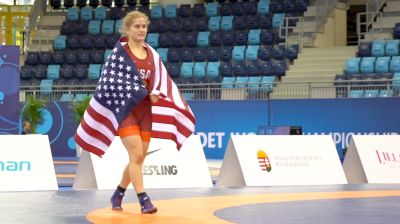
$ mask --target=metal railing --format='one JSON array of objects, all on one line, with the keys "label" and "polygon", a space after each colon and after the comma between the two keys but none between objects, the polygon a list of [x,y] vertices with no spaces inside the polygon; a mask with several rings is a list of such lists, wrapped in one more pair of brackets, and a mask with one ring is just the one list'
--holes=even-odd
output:
[{"label": "metal railing", "polygon": [[[357,25],[358,44],[360,43],[362,39],[364,39],[366,34],[369,33],[373,33],[371,34],[378,33],[382,33],[383,28],[382,23],[381,16],[382,18],[382,13],[378,11],[374,12],[357,13],[356,19]],[[367,19],[369,18],[374,18],[373,20]]]},{"label": "metal railing", "polygon": [[370,13],[372,14],[367,14],[366,21],[368,23],[374,23],[372,22],[376,20],[376,14],[374,14],[372,13],[380,12],[384,4],[386,4],[386,0],[366,0],[366,13]]},{"label": "metal railing", "polygon": [[[322,99],[355,97],[351,95],[353,90],[361,91],[376,90],[380,92],[384,91],[388,93],[388,96],[398,96],[399,93],[397,85],[392,83],[399,83],[400,80],[384,79],[379,80],[347,80],[331,82],[297,82],[283,83],[279,82],[257,83],[215,83],[189,84],[179,85],[178,87],[185,98],[189,100],[244,100],[249,99],[254,100],[277,99]],[[20,101],[24,102],[28,95],[32,95],[48,101],[72,101],[81,99],[87,95],[92,95],[95,91],[96,86],[92,85],[66,86],[59,86],[55,85],[52,90],[41,91],[39,86],[20,86]],[[378,97],[376,96],[367,96],[370,97]],[[250,87],[255,85],[257,87]]]},{"label": "metal railing", "polygon": [[279,28],[279,34],[280,38],[284,38],[285,40],[285,48],[287,49],[289,45],[289,44],[293,43],[291,39],[289,42],[289,38],[294,38],[295,39],[295,43],[298,44],[299,48],[299,53],[300,53],[303,47],[303,43],[302,38],[303,40],[304,33],[302,28],[298,29],[298,25],[302,24],[304,20],[304,17],[285,17],[285,24],[284,26]]}]

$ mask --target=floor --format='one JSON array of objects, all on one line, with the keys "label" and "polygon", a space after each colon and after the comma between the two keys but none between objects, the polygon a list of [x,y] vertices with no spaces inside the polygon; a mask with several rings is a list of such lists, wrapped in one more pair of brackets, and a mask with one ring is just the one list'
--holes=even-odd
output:
[{"label": "floor", "polygon": [[27,192],[0,192],[0,223],[38,223],[42,224],[50,223],[170,223],[246,223],[313,224],[321,223],[328,224],[335,223],[346,224],[361,223],[365,224],[386,223],[399,223],[400,217],[400,185],[381,185],[361,184],[359,185],[310,186],[222,188],[218,187],[204,189],[152,189],[147,191],[160,211],[154,215],[141,215],[135,194],[131,191],[127,192],[123,206],[125,211],[121,212],[111,211],[109,201],[112,191],[101,191],[97,190],[75,191],[68,187],[61,187],[59,191]]}]

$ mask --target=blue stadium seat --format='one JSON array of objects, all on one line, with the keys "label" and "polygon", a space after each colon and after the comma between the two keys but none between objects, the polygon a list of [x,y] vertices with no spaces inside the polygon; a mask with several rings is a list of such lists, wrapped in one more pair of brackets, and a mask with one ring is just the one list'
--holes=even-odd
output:
[{"label": "blue stadium seat", "polygon": [[195,21],[195,30],[198,31],[207,31],[208,29],[208,22],[207,18],[203,17],[205,18],[196,18]]},{"label": "blue stadium seat", "polygon": [[206,79],[206,70],[207,62],[197,62],[194,64],[193,71],[193,76],[195,81],[198,82],[204,82]]},{"label": "blue stadium seat", "polygon": [[285,49],[283,45],[279,46],[280,45],[274,45],[271,51],[271,57],[275,59],[276,60],[283,60],[285,57]]},{"label": "blue stadium seat", "polygon": [[231,3],[229,2],[223,2],[219,4],[219,15],[222,16],[231,16],[232,14]]},{"label": "blue stadium seat", "polygon": [[70,7],[72,8],[68,8],[67,13],[67,20],[72,21],[78,21],[79,19],[79,12],[80,12],[79,8],[75,7]]},{"label": "blue stadium seat", "polygon": [[379,93],[379,97],[392,97],[393,95],[393,90],[380,90]]},{"label": "blue stadium seat", "polygon": [[272,76],[274,75],[272,67],[272,65],[271,61],[264,61],[266,62],[261,62],[259,65],[260,75],[263,76]]},{"label": "blue stadium seat", "polygon": [[92,8],[97,8],[99,5],[100,4],[99,0],[89,0],[89,6],[94,7]]},{"label": "blue stadium seat", "polygon": [[60,65],[55,65],[51,64],[53,65],[48,65],[47,72],[47,79],[53,79],[51,80],[58,79],[59,79],[60,73],[59,75],[60,71]]},{"label": "blue stadium seat", "polygon": [[197,3],[195,4],[194,4],[192,12],[192,16],[197,17],[204,17],[206,13],[205,10],[204,5],[203,3],[199,4]]},{"label": "blue stadium seat", "polygon": [[163,6],[158,4],[155,4],[154,6],[153,4],[150,12],[150,18],[153,19],[159,19],[163,18]]},{"label": "blue stadium seat", "polygon": [[221,30],[228,31],[228,30],[232,30],[233,28],[233,18],[235,17],[231,16],[222,16],[221,23]]},{"label": "blue stadium seat", "polygon": [[74,6],[74,0],[64,0],[64,4],[63,4],[66,9],[67,7],[67,9]]},{"label": "blue stadium seat", "polygon": [[285,42],[285,39],[281,37],[280,36],[280,29],[274,29],[272,33],[273,38],[273,42],[276,44],[283,43]]},{"label": "blue stadium seat", "polygon": [[249,29],[259,29],[258,18],[256,15],[249,15],[246,18],[246,22],[248,30]]},{"label": "blue stadium seat", "polygon": [[114,48],[115,44],[117,43],[120,38],[120,34],[116,33],[115,34],[109,35],[107,35],[105,36],[106,48],[110,49]]},{"label": "blue stadium seat", "polygon": [[122,19],[123,15],[123,13],[122,8],[118,7],[112,7],[111,9],[110,7],[109,15],[109,19],[114,20],[118,20]]},{"label": "blue stadium seat", "polygon": [[272,29],[272,17],[268,15],[266,16],[259,15],[258,18],[258,26],[260,29],[269,30],[267,29]]},{"label": "blue stadium seat", "polygon": [[179,63],[168,63],[167,68],[169,69],[167,69],[169,74],[171,78],[176,79],[178,79],[180,76],[180,71],[181,67]]},{"label": "blue stadium seat", "polygon": [[363,74],[374,73],[375,62],[376,58],[374,57],[363,57],[360,64],[360,72]]},{"label": "blue stadium seat", "polygon": [[104,61],[104,51],[100,50],[93,50],[91,51],[90,52],[90,56],[91,60],[90,64],[102,64]]},{"label": "blue stadium seat", "polygon": [[80,44],[79,36],[75,35],[69,35],[71,36],[67,36],[66,42],[67,44],[67,48],[70,49],[76,49],[81,47]]},{"label": "blue stadium seat", "polygon": [[184,62],[192,62],[193,60],[193,51],[192,49],[194,48],[183,48],[181,51],[180,55],[181,57],[181,61]]},{"label": "blue stadium seat", "polygon": [[166,64],[168,59],[168,48],[158,48],[157,51],[160,56],[161,59],[164,64]]},{"label": "blue stadium seat", "polygon": [[218,14],[218,4],[215,2],[211,2],[206,4],[206,15],[209,17],[213,16],[217,16]]},{"label": "blue stadium seat", "polygon": [[392,57],[392,58],[390,62],[390,72],[396,73],[400,72],[400,56],[396,56]]},{"label": "blue stadium seat", "polygon": [[262,60],[263,61],[267,61],[271,60],[271,46],[267,45],[268,46],[261,46],[258,50],[258,59]]},{"label": "blue stadium seat", "polygon": [[240,2],[240,1],[238,2],[232,2],[231,8],[232,12],[232,15],[237,16],[243,16],[245,13],[245,7],[244,2]]},{"label": "blue stadium seat", "polygon": [[42,81],[41,79],[40,86],[40,93],[43,94],[50,94],[52,93],[53,81],[54,80],[48,79],[43,79]]},{"label": "blue stadium seat", "polygon": [[400,22],[399,22],[395,24],[394,33],[393,34],[394,38],[399,39],[400,39]]},{"label": "blue stadium seat", "polygon": [[32,70],[34,78],[39,79],[45,79],[47,76],[47,66],[41,65],[37,65],[35,66],[34,66]]},{"label": "blue stadium seat", "polygon": [[286,50],[286,58],[290,60],[290,61],[294,61],[292,60],[297,59],[299,50],[299,46],[297,45],[293,45],[289,46]]},{"label": "blue stadium seat", "polygon": [[62,34],[60,35],[70,35],[75,33],[76,26],[77,24],[76,22],[68,21],[64,21],[62,24],[60,33]]},{"label": "blue stadium seat", "polygon": [[89,25],[88,30],[89,28],[88,32],[91,34],[100,34],[100,29],[101,21],[97,20],[91,20],[90,22],[89,20]]},{"label": "blue stadium seat", "polygon": [[247,28],[246,19],[246,17],[244,16],[235,16],[233,20],[233,26],[235,30],[243,30]]},{"label": "blue stadium seat", "polygon": [[63,102],[69,102],[74,100],[74,98],[73,94],[65,93],[64,92],[61,96],[60,101]]},{"label": "blue stadium seat", "polygon": [[367,57],[371,56],[371,49],[372,45],[371,42],[360,42],[358,49],[358,51],[357,56],[360,57]]},{"label": "blue stadium seat", "polygon": [[268,0],[260,0],[257,5],[257,14],[264,15],[268,14],[269,12],[270,5],[270,1]]},{"label": "blue stadium seat", "polygon": [[185,32],[191,32],[193,31],[194,23],[192,20],[193,19],[187,18],[185,18],[181,20],[182,22],[182,26],[181,30]]},{"label": "blue stadium seat", "polygon": [[86,79],[88,76],[88,70],[87,65],[79,64],[74,67],[74,77],[80,80]]},{"label": "blue stadium seat", "polygon": [[249,78],[250,77],[244,76],[237,76],[235,80],[234,88],[245,88],[247,85]]},{"label": "blue stadium seat", "polygon": [[195,62],[202,62],[206,61],[207,52],[206,48],[195,48],[193,51],[193,58]]},{"label": "blue stadium seat", "polygon": [[51,0],[50,3],[51,7],[54,9],[59,9],[61,6],[61,0]]},{"label": "blue stadium seat", "polygon": [[364,97],[367,98],[371,98],[378,97],[379,95],[379,90],[375,89],[370,89],[372,90],[365,90]]},{"label": "blue stadium seat", "polygon": [[44,65],[48,65],[52,63],[51,52],[47,51],[40,51],[38,57],[39,55],[39,63]]},{"label": "blue stadium seat", "polygon": [[26,60],[25,64],[29,65],[33,65],[34,66],[39,64],[40,63],[39,58],[39,52],[32,52],[30,51],[27,53]]},{"label": "blue stadium seat", "polygon": [[240,30],[235,32],[235,45],[247,45],[248,43],[248,32],[246,31]]},{"label": "blue stadium seat", "polygon": [[352,98],[360,98],[364,97],[364,90],[350,90],[350,93],[349,97]]},{"label": "blue stadium seat", "polygon": [[255,1],[247,1],[245,5],[245,14],[248,15],[256,15],[257,13],[257,2]]},{"label": "blue stadium seat", "polygon": [[180,53],[178,49],[174,48],[169,48],[168,52],[167,53],[168,61],[174,63],[179,63],[180,61]]},{"label": "blue stadium seat", "polygon": [[250,61],[256,61],[258,58],[258,53],[260,46],[258,45],[248,45],[245,52],[245,58]]},{"label": "blue stadium seat", "polygon": [[194,63],[192,62],[183,62],[181,66],[181,78],[186,81],[188,81],[192,79],[193,77],[193,71]]},{"label": "blue stadium seat", "polygon": [[232,64],[229,62],[222,62],[220,65],[219,69],[220,71],[220,75],[223,77],[232,77],[233,75],[233,71]]},{"label": "blue stadium seat", "polygon": [[77,56],[75,52],[76,51],[67,51],[65,52],[64,53],[65,63],[68,64],[73,65],[77,64]]},{"label": "blue stadium seat", "polygon": [[211,31],[215,31],[220,30],[221,16],[213,16],[209,18],[208,25],[208,29]]},{"label": "blue stadium seat", "polygon": [[384,40],[374,40],[372,44],[372,47],[371,52],[372,56],[379,57],[385,56],[385,49],[386,41]]},{"label": "blue stadium seat", "polygon": [[282,1],[280,0],[271,0],[269,8],[272,14],[273,13],[279,13],[283,12]]},{"label": "blue stadium seat", "polygon": [[167,4],[165,10],[165,17],[168,18],[176,18],[177,12],[176,14],[177,9],[177,5],[175,4]]},{"label": "blue stadium seat", "polygon": [[76,0],[76,6],[80,8],[85,7],[87,4],[87,0]]},{"label": "blue stadium seat", "polygon": [[233,31],[226,31],[224,32],[223,33],[222,38],[222,42],[224,46],[234,46],[235,36],[235,32]]},{"label": "blue stadium seat", "polygon": [[101,5],[108,8],[111,7],[112,3],[112,0],[101,0]]},{"label": "blue stadium seat", "polygon": [[94,80],[98,80],[100,78],[101,70],[101,64],[90,64],[88,70],[88,78]]},{"label": "blue stadium seat", "polygon": [[169,30],[170,32],[179,33],[181,30],[181,22],[179,18],[170,18],[168,24],[169,22]]},{"label": "blue stadium seat", "polygon": [[249,93],[255,93],[259,91],[260,89],[260,83],[262,79],[262,77],[260,76],[251,76],[253,77],[249,77],[249,79],[247,83],[247,86]]},{"label": "blue stadium seat", "polygon": [[212,62],[217,62],[219,59],[219,48],[212,47],[208,47],[210,48],[207,48],[207,61]]},{"label": "blue stadium seat", "polygon": [[64,64],[64,52],[62,51],[56,51],[52,53],[52,62],[55,64]]},{"label": "blue stadium seat", "polygon": [[117,20],[115,21],[115,25],[114,29],[115,33],[119,33],[122,25],[122,20]]},{"label": "blue stadium seat", "polygon": [[53,46],[55,50],[64,50],[66,47],[66,38],[68,38],[64,35],[60,35],[56,37],[53,43]]},{"label": "blue stadium seat", "polygon": [[398,39],[394,40],[388,40],[386,43],[386,56],[399,56],[399,48],[400,40]]},{"label": "blue stadium seat", "polygon": [[180,17],[185,18],[190,17],[191,13],[191,6],[188,4],[181,4],[177,11],[177,15]]},{"label": "blue stadium seat", "polygon": [[244,59],[244,55],[246,48],[246,46],[234,46],[233,48],[232,55],[232,59],[235,61],[243,61]]},{"label": "blue stadium seat", "polygon": [[260,91],[265,93],[269,93],[272,92],[273,88],[276,83],[276,77],[274,76],[262,76],[262,77],[260,85]]},{"label": "blue stadium seat", "polygon": [[76,23],[75,29],[75,33],[79,35],[83,35],[88,33],[88,22],[86,21],[80,21]]},{"label": "blue stadium seat", "polygon": [[234,88],[234,84],[236,79],[236,77],[223,77],[222,82],[222,86],[220,86],[224,89],[232,89]]},{"label": "blue stadium seat", "polygon": [[172,46],[171,41],[171,35],[168,33],[161,33],[158,37],[158,46],[164,48],[168,48]]},{"label": "blue stadium seat", "polygon": [[157,48],[158,46],[158,42],[159,34],[157,33],[148,33],[146,38],[146,42],[151,46],[154,48]]},{"label": "blue stadium seat", "polygon": [[296,5],[295,0],[286,0],[282,2],[282,8],[283,12],[290,13],[294,13],[296,10]]},{"label": "blue stadium seat", "polygon": [[375,72],[379,74],[384,73],[388,73],[389,71],[389,69],[390,57],[377,57],[375,63]]},{"label": "blue stadium seat", "polygon": [[90,51],[86,51],[82,50],[77,52],[77,59],[79,64],[83,64],[87,65],[91,63],[91,58]]},{"label": "blue stadium seat", "polygon": [[107,17],[107,11],[106,7],[101,6],[94,9],[94,19],[97,20],[105,20]]},{"label": "blue stadium seat", "polygon": [[233,48],[231,47],[223,47],[222,49],[221,47],[220,55],[220,59],[225,62],[227,62],[231,61],[232,57],[232,52]]},{"label": "blue stadium seat", "polygon": [[249,29],[248,38],[248,44],[251,45],[259,45],[260,43],[261,29],[251,29],[250,31]]},{"label": "blue stadium seat", "polygon": [[158,22],[159,23],[158,26],[158,32],[160,33],[164,33],[168,31],[169,29],[169,20],[167,19],[159,19]]},{"label": "blue stadium seat", "polygon": [[286,72],[286,61],[284,60],[277,60],[272,62],[272,69],[275,76],[285,76]]},{"label": "blue stadium seat", "polygon": [[272,24],[273,28],[279,28],[283,26],[284,24],[285,13],[275,13],[273,16],[272,20]]},{"label": "blue stadium seat", "polygon": [[73,71],[74,67],[73,65],[62,65],[60,71],[60,77],[64,79],[72,79],[74,75]]},{"label": "blue stadium seat", "polygon": [[207,78],[209,82],[212,82],[218,80],[219,74],[219,70],[220,62],[208,62],[206,70]]},{"label": "blue stadium seat", "polygon": [[246,76],[247,74],[246,70],[246,66],[244,62],[245,61],[239,61],[235,62],[232,68],[233,68],[233,75],[236,76]]},{"label": "blue stadium seat", "polygon": [[26,65],[22,65],[24,66],[21,66],[20,71],[20,75],[21,81],[24,80],[29,80],[33,78],[33,74],[32,69],[33,71],[33,66]]},{"label": "blue stadium seat", "polygon": [[347,59],[346,64],[345,71],[348,75],[360,73],[360,64],[361,58],[355,57]]},{"label": "blue stadium seat", "polygon": [[189,32],[191,33],[186,33],[184,37],[185,46],[188,47],[192,47],[192,48],[196,46],[197,44],[197,39],[198,33],[194,32]]},{"label": "blue stadium seat", "polygon": [[272,45],[273,41],[273,35],[270,30],[262,30],[260,38],[261,43],[265,45]]},{"label": "blue stadium seat", "polygon": [[247,75],[250,76],[260,76],[260,74],[259,63],[255,61],[251,62],[249,62],[246,66]]},{"label": "blue stadium seat", "polygon": [[209,42],[210,46],[221,46],[222,39],[221,34],[223,34],[219,31],[211,31],[210,33]]},{"label": "blue stadium seat", "polygon": [[87,21],[89,21],[93,19],[93,8],[89,6],[86,6],[80,9],[80,20]]},{"label": "blue stadium seat", "polygon": [[112,50],[111,49],[107,49],[109,50],[105,50],[104,53],[104,60],[105,62],[110,54],[111,56]]},{"label": "blue stadium seat", "polygon": [[309,0],[297,0],[295,1],[296,7],[296,11],[301,13],[307,11],[307,8],[309,4]]},{"label": "blue stadium seat", "polygon": [[115,21],[113,20],[104,20],[102,23],[101,27],[102,31],[102,34],[113,34],[114,32],[114,25]]}]

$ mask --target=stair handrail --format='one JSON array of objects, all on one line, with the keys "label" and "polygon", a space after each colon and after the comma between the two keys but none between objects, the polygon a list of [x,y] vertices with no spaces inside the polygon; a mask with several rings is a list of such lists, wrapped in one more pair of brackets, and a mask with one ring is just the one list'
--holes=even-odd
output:
[{"label": "stair handrail", "polygon": [[[363,38],[364,39],[366,34],[369,33],[382,33],[383,28],[382,19],[382,12],[378,11],[374,11],[376,12],[367,12],[357,13],[356,21],[357,23],[357,27],[358,43],[359,45]],[[372,20],[368,20],[368,18],[375,18]]]}]

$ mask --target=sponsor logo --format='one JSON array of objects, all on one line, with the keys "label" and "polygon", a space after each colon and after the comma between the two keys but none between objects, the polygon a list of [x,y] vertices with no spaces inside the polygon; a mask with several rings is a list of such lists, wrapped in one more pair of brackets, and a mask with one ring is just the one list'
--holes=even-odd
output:
[{"label": "sponsor logo", "polygon": [[257,156],[259,164],[259,165],[262,171],[265,171],[270,172],[272,168],[271,165],[270,161],[267,155],[264,151],[260,150],[257,152]]},{"label": "sponsor logo", "polygon": [[380,164],[385,165],[391,165],[400,166],[400,155],[399,153],[395,153],[384,151],[376,150],[376,152],[377,158]]},{"label": "sponsor logo", "polygon": [[147,155],[149,155],[161,150],[163,148],[160,148],[147,152]]},{"label": "sponsor logo", "polygon": [[178,171],[178,169],[176,165],[146,165],[148,166],[143,166],[143,175],[161,175],[165,176],[170,175],[177,175]]},{"label": "sponsor logo", "polygon": [[31,163],[28,161],[0,161],[0,172],[8,172],[6,171],[13,172],[26,171],[30,171],[31,169]]}]

